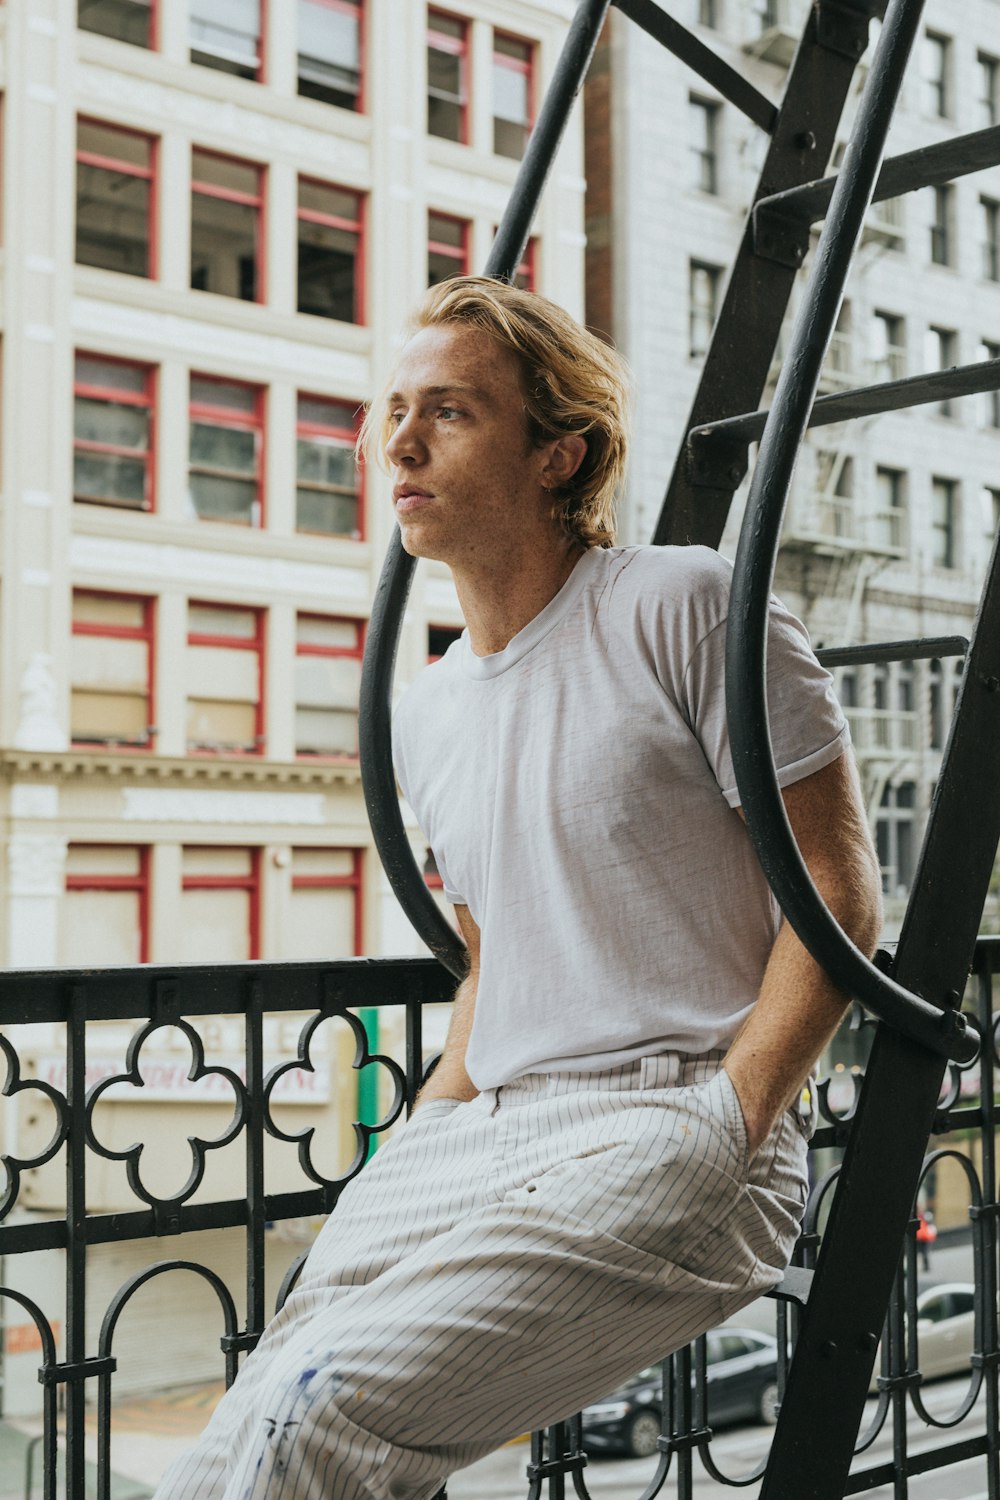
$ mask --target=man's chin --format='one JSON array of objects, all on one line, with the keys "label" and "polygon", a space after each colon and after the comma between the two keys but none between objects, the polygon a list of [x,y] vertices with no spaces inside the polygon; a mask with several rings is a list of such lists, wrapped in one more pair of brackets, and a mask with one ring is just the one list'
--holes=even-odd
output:
[{"label": "man's chin", "polygon": [[422,535],[420,526],[400,524],[400,533],[403,550],[409,555],[415,558],[423,558],[431,560],[441,560],[439,551],[428,536]]}]

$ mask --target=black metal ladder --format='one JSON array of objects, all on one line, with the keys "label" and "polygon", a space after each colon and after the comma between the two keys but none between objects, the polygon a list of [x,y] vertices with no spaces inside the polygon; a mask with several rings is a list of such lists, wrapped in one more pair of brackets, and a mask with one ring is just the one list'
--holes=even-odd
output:
[{"label": "black metal ladder", "polygon": [[[836,982],[880,1019],[816,1273],[810,1290],[761,1493],[765,1500],[837,1500],[844,1495],[861,1413],[947,1059],[968,1059],[978,1046],[959,1009],[1000,834],[1000,777],[991,775],[984,747],[1000,745],[1000,552],[995,544],[940,777],[898,947],[891,965],[873,966],[855,949],[823,906],[802,863],[785,816],[770,749],[764,677],[766,607],[795,455],[807,427],[1000,387],[1000,360],[813,399],[869,202],[915,190],[1000,162],[1000,127],[977,132],[882,163],[886,135],[922,11],[922,0],[816,0],[809,12],[779,108],[650,0],[616,0],[618,9],[683,60],[771,136],[768,152],[726,291],[653,541],[718,545],[753,440],[760,442],[734,575],[727,660],[727,701],[735,769],[750,836],[786,917]],[[391,767],[389,706],[394,658],[413,566],[395,536],[379,583],[367,644],[361,696],[361,765],[373,832],[390,881],[423,940],[453,973],[463,972],[463,950],[426,888],[405,836]],[[541,189],[612,0],[582,0],[485,271],[509,279],[520,260]],[[828,161],[857,61],[866,49],[870,19],[885,14],[846,161],[836,178],[819,178],[816,169]],[[807,255],[813,222],[826,220],[770,411],[758,410],[796,273]],[[580,1467],[571,1453],[541,1468],[567,1477]],[[988,1467],[990,1500],[1000,1500],[996,1455]],[[987,1335],[984,1358],[999,1361],[995,1328]]]}]

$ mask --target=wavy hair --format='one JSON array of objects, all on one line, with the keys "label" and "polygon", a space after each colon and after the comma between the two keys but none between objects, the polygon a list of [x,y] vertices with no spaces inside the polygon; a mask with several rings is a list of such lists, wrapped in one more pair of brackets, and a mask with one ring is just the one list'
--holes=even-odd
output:
[{"label": "wavy hair", "polygon": [[[455,277],[432,287],[416,310],[405,331],[411,336],[425,328],[453,322],[480,329],[516,355],[521,368],[527,422],[531,439],[539,444],[563,435],[577,434],[586,440],[586,453],[574,476],[553,492],[553,517],[569,537],[586,547],[614,545],[615,511],[626,463],[629,382],[626,365],[614,349],[589,332],[553,301],[488,277]],[[359,455],[385,463],[385,448],[391,434],[386,407],[386,392],[368,407],[358,438]]]}]

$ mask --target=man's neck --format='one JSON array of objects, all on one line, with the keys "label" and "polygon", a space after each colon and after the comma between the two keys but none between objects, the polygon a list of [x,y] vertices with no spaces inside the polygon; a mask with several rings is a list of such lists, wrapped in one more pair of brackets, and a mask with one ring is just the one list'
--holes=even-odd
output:
[{"label": "man's neck", "polygon": [[573,542],[566,541],[557,548],[542,548],[533,553],[505,558],[503,567],[478,568],[474,565],[452,568],[456,589],[469,632],[470,643],[475,656],[487,656],[503,650],[518,632],[534,619],[559,592],[586,550]]}]

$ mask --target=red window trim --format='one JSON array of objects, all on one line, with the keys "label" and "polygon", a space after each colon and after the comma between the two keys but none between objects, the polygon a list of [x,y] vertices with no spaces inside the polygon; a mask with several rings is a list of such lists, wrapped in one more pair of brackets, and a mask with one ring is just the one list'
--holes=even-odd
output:
[{"label": "red window trim", "polygon": [[[438,50],[458,57],[460,61],[459,85],[460,91],[460,134],[457,144],[469,145],[470,141],[469,121],[470,113],[470,72],[469,39],[470,23],[468,18],[437,8],[428,8],[427,49]],[[449,34],[435,30],[434,23],[435,16],[459,24],[462,29],[461,37],[454,37]]]},{"label": "red window trim", "polygon": [[261,756],[264,752],[266,713],[266,684],[265,663],[266,630],[265,609],[260,606],[194,598],[190,598],[188,602],[190,620],[190,608],[197,607],[251,614],[256,625],[254,637],[229,636],[187,629],[186,646],[201,646],[254,651],[258,657],[258,698],[255,707],[254,740],[256,748],[251,751],[228,749],[222,751],[186,746],[186,754],[190,756],[212,757],[221,754],[243,757]]},{"label": "red window trim", "polygon": [[[367,620],[348,615],[328,614],[307,610],[297,612],[296,619],[297,631],[299,621],[311,619],[326,621],[332,620],[353,625],[356,632],[355,645],[351,647],[330,646],[296,639],[296,657],[309,655],[333,658],[363,660],[367,626]],[[357,757],[324,755],[296,751],[296,758],[309,761],[324,761],[357,763]]]},{"label": "red window trim", "polygon": [[310,2],[331,10],[354,16],[358,22],[359,66],[359,84],[356,109],[352,113],[365,113],[367,109],[367,7],[364,0],[310,0]]},{"label": "red window trim", "polygon": [[[342,439],[354,446],[363,420],[363,410],[360,402],[355,406],[352,426],[348,428],[306,421],[296,418],[296,436],[324,436]],[[366,539],[366,470],[364,464],[358,463],[357,468],[358,481],[357,490],[358,511],[356,534],[352,534],[348,539],[362,541]],[[337,397],[300,390],[296,394],[296,402],[304,400],[350,407],[351,402]],[[338,536],[342,534],[315,533],[301,530],[296,523],[296,533],[304,535],[322,535]]]},{"label": "red window trim", "polygon": [[[466,219],[434,209],[428,209],[428,257],[433,252],[437,252],[446,258],[455,262],[458,268],[453,274],[460,276],[469,275],[469,255],[471,220]],[[461,227],[461,245],[457,247],[442,241],[432,239],[430,235],[430,222],[432,218],[445,220]]]},{"label": "red window trim", "polygon": [[182,875],[181,890],[245,890],[249,892],[248,914],[249,960],[257,960],[260,956],[261,869],[261,847],[234,844],[218,845],[185,844],[181,852],[197,849],[231,850],[250,854],[250,872],[246,875],[216,875],[212,874]]},{"label": "red window trim", "polygon": [[139,963],[149,962],[149,913],[150,849],[148,845],[120,844],[101,842],[90,843],[85,840],[73,840],[69,847],[86,848],[107,848],[136,850],[139,857],[139,870],[136,875],[86,874],[67,874],[65,887],[67,891],[77,890],[134,891],[139,897],[138,907]]},{"label": "red window trim", "polygon": [[367,254],[366,237],[366,195],[356,189],[308,174],[299,174],[298,183],[308,183],[320,188],[326,188],[353,196],[356,206],[356,217],[352,220],[339,215],[325,213],[319,210],[305,209],[297,205],[297,219],[347,231],[356,234],[357,240],[355,263],[355,306],[356,320],[352,326],[365,326],[367,321],[367,289],[365,271]]},{"label": "red window trim", "polygon": [[[71,620],[71,634],[145,641],[147,662],[147,715],[146,744],[114,744],[107,747],[117,753],[131,753],[146,754],[152,751],[158,731],[155,724],[155,599],[150,596],[79,587],[73,589],[73,597],[84,595],[138,603],[143,606],[143,622],[141,626],[103,625],[96,622]],[[88,740],[73,740],[72,744],[81,748],[93,749],[96,742]]]},{"label": "red window trim", "polygon": [[[74,397],[107,401],[122,405],[133,405],[149,412],[149,441],[146,450],[135,450],[118,445],[82,440],[74,437],[73,445],[74,453],[81,451],[133,458],[143,456],[145,471],[145,499],[141,509],[149,514],[156,511],[156,366],[145,362],[78,348],[74,353],[74,359],[96,359],[108,364],[119,365],[144,372],[144,390],[142,394],[109,386],[91,385],[74,379]],[[118,507],[108,501],[105,508],[133,509],[127,505]],[[76,503],[103,503],[84,499]]]},{"label": "red window trim", "polygon": [[[492,58],[494,66],[501,66],[528,76],[528,117],[525,123],[529,135],[534,126],[536,117],[536,65],[537,41],[502,29],[494,29]],[[516,43],[528,48],[528,56],[525,61],[498,51],[496,44],[498,39]]]},{"label": "red window trim", "polygon": [[148,243],[146,279],[155,280],[158,276],[158,259],[159,217],[157,209],[159,138],[146,132],[95,116],[81,114],[77,116],[77,126],[87,124],[144,140],[149,146],[149,166],[143,167],[131,162],[76,148],[75,157],[77,164],[91,165],[146,180],[150,185],[147,208]]},{"label": "red window trim", "polygon": [[[255,501],[257,508],[257,520],[250,523],[250,530],[262,530],[266,524],[266,387],[256,383],[191,369],[189,380],[189,396],[188,411],[189,423],[201,418],[216,425],[254,433],[256,466],[255,475]],[[250,414],[231,407],[193,399],[190,393],[192,384],[196,380],[218,385],[234,386],[253,393],[253,406]],[[217,518],[198,518],[199,522],[208,519],[209,524],[236,525],[241,523]]]},{"label": "red window trim", "polygon": [[[197,194],[256,208],[254,245],[257,268],[255,304],[260,305],[266,301],[267,276],[266,247],[266,166],[262,163],[221,152],[192,143],[192,162],[191,185],[192,197]],[[252,170],[256,173],[258,187],[256,195],[205,182],[194,176],[195,153]]]},{"label": "red window trim", "polygon": [[[352,857],[352,871],[346,875],[295,875],[293,863],[292,889],[352,889],[354,893],[353,928],[353,956],[362,956],[364,951],[363,890],[363,849],[359,847],[343,846],[322,846],[321,852],[350,853]],[[292,856],[293,862],[296,849],[316,853],[316,846],[293,846]]]}]

